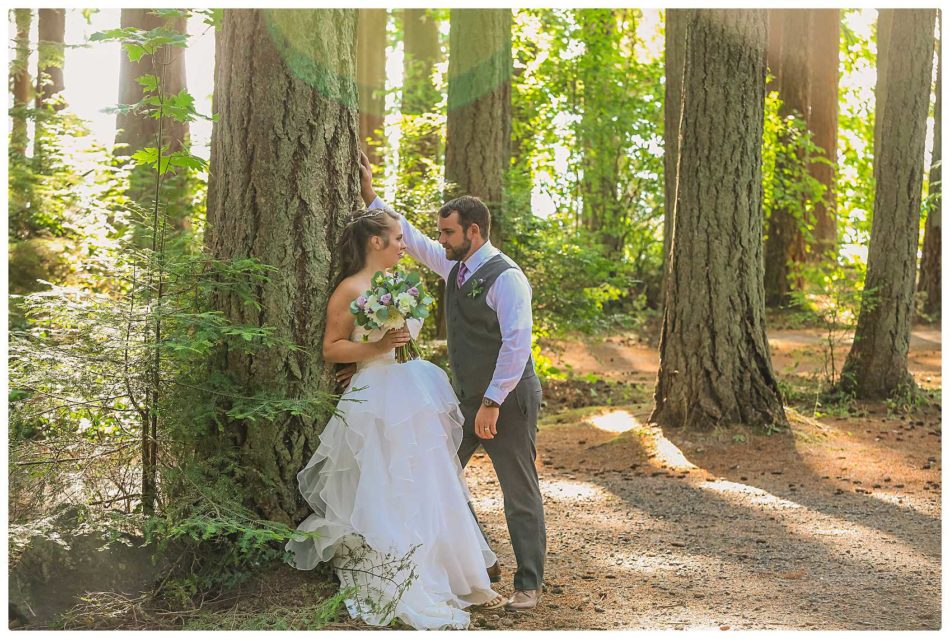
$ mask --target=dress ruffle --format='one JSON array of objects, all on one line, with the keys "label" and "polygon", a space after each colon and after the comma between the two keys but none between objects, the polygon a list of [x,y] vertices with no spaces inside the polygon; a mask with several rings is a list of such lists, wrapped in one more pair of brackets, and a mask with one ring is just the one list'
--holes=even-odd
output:
[{"label": "dress ruffle", "polygon": [[[416,575],[389,614],[382,615],[359,596],[346,601],[350,614],[376,626],[387,623],[393,615],[416,628],[467,628],[470,616],[461,608],[490,601],[494,596],[485,569],[497,560],[487,545],[468,506],[469,496],[457,455],[462,435],[462,416],[445,372],[423,359],[398,364],[388,355],[362,364],[320,438],[320,444],[307,465],[297,475],[299,489],[314,511],[297,529],[318,535],[296,537],[286,545],[298,570],[313,569],[318,563],[332,560],[343,585],[352,585],[382,606],[399,595],[398,585],[412,572]],[[406,556],[402,572],[373,577],[373,568],[391,562],[381,572],[391,571]]]}]

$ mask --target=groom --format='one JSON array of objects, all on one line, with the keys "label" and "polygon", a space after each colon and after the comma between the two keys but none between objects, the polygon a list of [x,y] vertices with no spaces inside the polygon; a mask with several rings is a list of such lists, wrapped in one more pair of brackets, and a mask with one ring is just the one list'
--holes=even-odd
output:
[{"label": "groom", "polygon": [[[437,273],[447,283],[444,299],[450,363],[464,421],[463,437],[458,453],[463,468],[481,444],[491,459],[503,493],[505,516],[517,564],[514,580],[515,593],[505,606],[510,610],[527,610],[536,607],[540,598],[546,548],[546,536],[542,501],[535,464],[537,420],[541,398],[541,388],[531,355],[531,289],[521,269],[489,242],[490,211],[477,197],[463,196],[446,203],[438,213],[439,242],[428,238],[400,215],[404,240],[410,255]],[[361,196],[368,208],[383,208],[387,205],[374,193],[368,158],[361,153]]]}]

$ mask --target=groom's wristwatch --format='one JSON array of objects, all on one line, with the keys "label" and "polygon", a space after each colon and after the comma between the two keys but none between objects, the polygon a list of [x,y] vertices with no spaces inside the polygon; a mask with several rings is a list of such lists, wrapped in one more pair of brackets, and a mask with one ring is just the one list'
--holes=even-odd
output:
[{"label": "groom's wristwatch", "polygon": [[499,403],[487,397],[483,397],[482,402],[483,406],[488,407],[500,407]]}]

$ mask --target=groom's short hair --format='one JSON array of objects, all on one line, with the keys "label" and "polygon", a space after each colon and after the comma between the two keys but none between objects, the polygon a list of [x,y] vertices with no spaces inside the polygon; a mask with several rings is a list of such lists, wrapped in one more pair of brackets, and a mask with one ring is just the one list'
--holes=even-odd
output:
[{"label": "groom's short hair", "polygon": [[446,203],[439,211],[439,216],[443,218],[449,217],[453,211],[458,212],[460,224],[464,231],[473,223],[477,224],[482,238],[488,239],[490,232],[491,216],[488,208],[478,197],[466,195],[454,199]]}]

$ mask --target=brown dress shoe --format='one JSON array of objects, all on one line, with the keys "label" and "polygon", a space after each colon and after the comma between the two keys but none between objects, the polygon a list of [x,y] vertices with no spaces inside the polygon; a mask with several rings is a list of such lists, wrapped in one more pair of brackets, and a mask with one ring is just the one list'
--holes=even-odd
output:
[{"label": "brown dress shoe", "polygon": [[491,567],[487,568],[487,573],[491,583],[496,583],[501,581],[502,576],[502,572],[499,563],[496,561]]},{"label": "brown dress shoe", "polygon": [[512,611],[521,611],[533,609],[537,606],[540,600],[540,594],[539,590],[517,590],[506,606],[506,609]]}]

